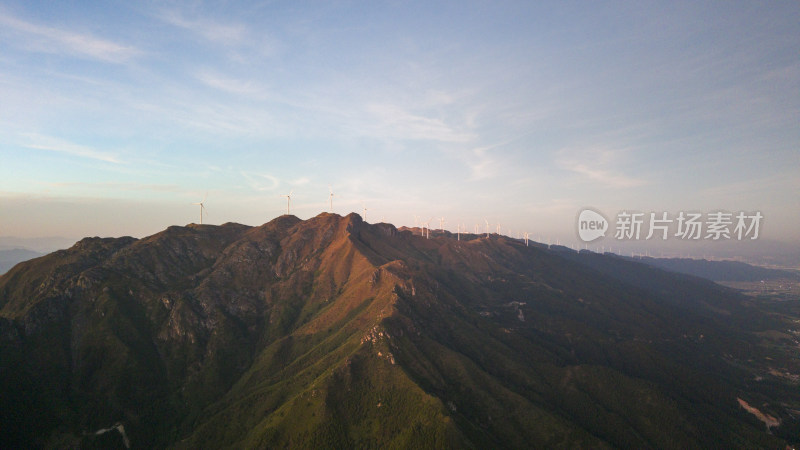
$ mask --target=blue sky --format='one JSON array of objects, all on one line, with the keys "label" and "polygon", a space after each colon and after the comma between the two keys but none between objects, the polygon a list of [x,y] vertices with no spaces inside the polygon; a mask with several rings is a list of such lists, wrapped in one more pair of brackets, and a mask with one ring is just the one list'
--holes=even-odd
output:
[{"label": "blue sky", "polygon": [[796,1],[754,2],[68,2],[1,1],[0,10],[0,236],[144,236],[173,225],[199,221],[196,203],[207,193],[208,223],[238,222],[257,226],[285,212],[287,192],[294,191],[292,213],[305,220],[327,209],[328,185],[334,187],[334,211],[343,214],[368,208],[367,220],[413,226],[415,218],[445,217],[447,229],[499,221],[505,231],[575,241],[575,217],[582,207],[590,206],[611,216],[622,210],[657,211],[761,211],[763,238],[800,243],[800,5]]}]

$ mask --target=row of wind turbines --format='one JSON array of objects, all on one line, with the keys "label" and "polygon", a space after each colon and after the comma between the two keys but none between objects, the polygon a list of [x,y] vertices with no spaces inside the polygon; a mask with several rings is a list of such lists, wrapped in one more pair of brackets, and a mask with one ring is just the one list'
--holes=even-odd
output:
[{"label": "row of wind turbines", "polygon": [[[420,216],[414,214],[414,228],[420,227],[420,235],[429,240],[431,229],[430,223],[436,218],[432,217],[426,221],[420,222],[419,220]],[[485,233],[487,238],[490,236],[490,224],[487,218],[484,218],[485,229],[482,233],[480,224],[476,223],[474,226],[474,234],[477,235]],[[208,214],[205,206],[205,202],[208,196],[207,191],[202,200],[199,202],[191,203],[200,207],[200,223],[202,226],[204,215]],[[526,231],[517,234],[517,239],[523,240],[527,247],[531,238],[531,234]],[[456,234],[459,241],[462,233],[466,234],[468,229],[465,224],[458,223]],[[292,189],[289,193],[281,196],[287,198],[287,215],[291,214],[291,200],[294,192]],[[333,213],[333,200],[336,195],[333,191],[330,185],[328,198],[329,210]],[[589,249],[589,244],[580,244],[570,246],[573,250],[577,251],[581,250],[581,245],[587,250]],[[439,224],[439,230],[443,232],[446,221],[444,216],[438,218]],[[544,243],[550,248],[552,240],[548,238],[544,239],[540,234],[538,241]],[[362,202],[363,210],[363,220],[366,221],[368,208]],[[500,235],[502,231],[501,223],[496,223],[496,234]],[[631,252],[631,257],[637,256],[642,257],[650,253],[635,253]],[[605,254],[605,246],[596,248]],[[561,245],[560,239],[556,239],[554,245]],[[609,247],[609,251],[613,253],[614,251],[613,247]],[[510,236],[513,234],[511,230],[507,230]],[[622,254],[622,250],[617,250],[617,254]]]},{"label": "row of wind turbines", "polygon": [[[208,194],[207,191],[203,198],[200,202],[192,203],[194,205],[199,205],[200,209],[200,220],[199,224],[202,225],[203,223],[203,218],[204,214],[208,215],[207,214],[204,204],[207,198]],[[291,203],[291,197],[293,193],[292,189],[289,194],[283,195],[281,196],[287,198],[287,215],[291,214],[290,213]],[[330,211],[333,212],[333,199],[335,195],[333,191],[331,186],[329,186],[329,197]],[[366,213],[367,209],[364,204],[364,220],[366,220]]]},{"label": "row of wind turbines", "polygon": [[[431,230],[430,223],[435,218],[432,217],[426,221],[421,222],[421,235],[429,239]],[[457,227],[457,240],[460,240],[460,236],[462,232],[462,226],[463,228],[463,233],[467,233],[467,226],[458,222]],[[522,233],[521,237],[517,238],[524,240],[526,246],[529,246],[530,234],[528,231]],[[490,235],[490,225],[488,219],[484,218],[485,226],[485,232],[487,239]],[[444,232],[444,225],[446,221],[444,217],[439,217],[439,223],[440,225],[439,230]],[[480,230],[479,224],[475,224],[474,234],[477,235],[482,234]],[[496,234],[500,235],[502,230],[500,222],[498,223],[496,229]],[[415,215],[415,228],[420,226],[419,216]]]},{"label": "row of wind turbines", "polygon": [[[414,215],[415,225],[415,229],[421,225],[421,235],[429,240],[431,228],[430,223],[435,219],[432,217],[426,221],[419,223],[419,216]],[[208,194],[206,193],[201,201],[191,204],[200,206],[200,224],[203,225],[203,215],[207,214],[206,209],[204,204],[207,198]],[[518,239],[524,240],[525,245],[529,247],[530,233],[526,231],[518,235]],[[467,233],[467,226],[460,223],[457,226],[457,240],[460,240],[461,233]],[[333,210],[333,199],[335,195],[331,187],[329,186],[329,206],[331,213]],[[630,257],[650,257],[649,252],[630,252]],[[290,214],[292,189],[291,193],[281,196],[287,198],[287,215]],[[484,218],[485,226],[485,232],[487,239],[490,235],[490,225],[488,219]],[[439,230],[444,231],[445,218],[443,216],[439,218]],[[474,235],[482,234],[480,224],[475,224],[474,229]],[[610,246],[608,252],[622,255],[623,251],[619,249],[616,250]],[[581,251],[581,244],[568,246],[575,251]],[[363,204],[363,218],[366,222],[366,215],[368,208]],[[501,224],[497,222],[496,229],[496,234],[501,234]],[[606,253],[605,246],[599,247],[600,253]],[[551,245],[551,239],[546,239],[548,249]],[[585,250],[589,250],[589,244],[583,244]],[[555,245],[561,245],[560,239],[557,239]],[[543,242],[546,240],[539,236],[539,242]],[[595,253],[599,249],[595,248]],[[509,233],[513,234],[510,229]]]},{"label": "row of wind turbines", "polygon": [[[283,195],[281,196],[287,198],[287,215],[290,215],[291,199],[292,193],[293,195],[293,190],[291,190],[289,194]],[[333,191],[331,186],[329,186],[329,198],[330,210],[332,213],[333,209],[333,199],[335,195]],[[364,207],[365,212],[366,211],[366,207]]]},{"label": "row of wind turbines", "polygon": [[[329,208],[330,212],[333,212],[333,198],[335,197],[335,193],[333,191],[331,186],[329,186]],[[291,197],[293,193],[292,189],[289,194],[283,195],[281,196],[287,198],[287,215],[290,215],[291,203]],[[366,222],[367,219],[366,214],[368,210],[365,204],[362,204],[363,208],[363,218]]]},{"label": "row of wind turbines", "polygon": [[[203,216],[207,213],[204,204],[208,195],[207,191],[203,198],[200,202],[192,203],[194,205],[199,205],[200,209],[200,225],[203,225]],[[430,223],[435,217],[431,217],[428,221],[422,222],[421,235],[426,237],[426,239],[430,239]],[[294,191],[292,189],[289,194],[281,195],[287,199],[287,215],[291,215],[291,199]],[[330,185],[328,198],[330,211],[333,212],[333,199],[335,195]],[[465,234],[467,230],[467,226],[459,223],[457,227],[457,240],[460,241],[460,237],[463,225]],[[526,247],[529,245],[530,234],[527,231],[522,234]],[[487,239],[490,234],[490,225],[488,219],[484,218],[486,228],[485,229]],[[362,204],[363,208],[363,220],[367,222],[367,213],[368,209],[365,204]],[[439,218],[440,231],[444,231],[444,225],[446,222],[444,217]],[[475,234],[481,234],[479,224],[475,224]],[[415,221],[415,228],[419,226],[419,216],[414,215]],[[501,224],[497,223],[496,234],[501,234]]]}]

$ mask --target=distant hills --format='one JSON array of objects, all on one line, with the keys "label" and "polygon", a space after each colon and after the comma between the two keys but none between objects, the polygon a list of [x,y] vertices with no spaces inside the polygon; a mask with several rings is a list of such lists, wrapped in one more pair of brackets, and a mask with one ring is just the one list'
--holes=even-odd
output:
[{"label": "distant hills", "polygon": [[20,262],[29,260],[43,255],[59,249],[65,249],[71,246],[77,240],[61,237],[21,238],[9,236],[0,236],[0,275],[6,272]]},{"label": "distant hills", "polygon": [[763,280],[770,280],[783,279],[800,281],[800,272],[759,267],[736,261],[711,261],[703,259],[673,258],[661,258],[641,257],[633,260],[652,266],[675,272],[688,274],[717,281],[757,282]]},{"label": "distant hills", "polygon": [[783,448],[800,437],[800,395],[796,351],[799,330],[792,311],[772,312],[735,291],[704,280],[605,255],[557,251],[500,236],[433,234],[430,240],[387,224],[368,225],[357,215],[322,214],[306,221],[286,215],[256,228],[237,224],[174,226],[147,238],[85,238],[70,248],[19,264],[0,279],[0,448],[126,447],[215,448],[522,448]]},{"label": "distant hills", "polygon": [[54,236],[46,237],[24,238],[10,236],[0,236],[0,250],[24,249],[33,251],[44,254],[61,249],[65,249],[73,245],[78,239]]},{"label": "distant hills", "polygon": [[0,276],[20,262],[35,258],[43,255],[41,253],[25,249],[20,249],[16,248],[14,249],[0,250]]}]

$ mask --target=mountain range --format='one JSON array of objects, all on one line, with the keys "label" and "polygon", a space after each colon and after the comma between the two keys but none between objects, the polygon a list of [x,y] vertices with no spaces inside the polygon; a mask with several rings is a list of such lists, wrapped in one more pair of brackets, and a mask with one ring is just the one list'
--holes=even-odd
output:
[{"label": "mountain range", "polygon": [[716,281],[757,282],[763,280],[785,280],[800,281],[800,272],[794,271],[761,267],[752,265],[738,261],[711,261],[703,259],[638,257],[634,260],[667,270],[701,277]]},{"label": "mountain range", "polygon": [[0,279],[0,448],[95,448],[375,448],[780,448],[800,442],[800,393],[798,389],[800,316],[785,304],[773,309],[713,282],[606,255],[562,251],[505,237],[434,232],[428,240],[417,230],[364,222],[359,215],[322,214],[306,221],[286,215],[256,228],[239,224],[174,226],[147,238],[85,238],[69,248],[18,264]]},{"label": "mountain range", "polygon": [[0,249],[0,276],[20,262],[32,259],[43,255],[40,253],[25,249],[15,248],[6,250]]}]

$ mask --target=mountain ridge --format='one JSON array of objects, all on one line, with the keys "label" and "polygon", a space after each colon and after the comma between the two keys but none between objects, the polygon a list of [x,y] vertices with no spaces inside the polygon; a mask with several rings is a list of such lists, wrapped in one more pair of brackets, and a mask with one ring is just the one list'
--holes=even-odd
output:
[{"label": "mountain ridge", "polygon": [[[3,411],[23,410],[22,417],[1,417],[18,426],[0,431],[0,442],[57,447],[64,443],[97,444],[81,433],[123,422],[133,446],[192,448],[198,447],[329,446],[520,447],[534,442],[551,447],[697,447],[725,441],[734,446],[780,446],[797,421],[790,410],[799,406],[795,386],[772,377],[758,385],[749,380],[767,369],[746,362],[758,350],[749,333],[780,325],[732,291],[704,286],[704,302],[675,302],[673,296],[700,288],[698,282],[661,273],[640,275],[653,282],[635,285],[540,247],[499,236],[465,235],[461,242],[441,235],[428,240],[388,224],[367,224],[356,213],[344,217],[325,213],[305,221],[285,215],[256,228],[237,224],[174,226],[147,238],[88,238],[65,250],[18,265],[0,279],[0,350]],[[736,401],[745,398],[782,421],[772,435]],[[729,321],[750,326],[743,331],[725,324]],[[55,395],[22,395],[43,390]],[[42,413],[55,418],[40,422]]]}]

